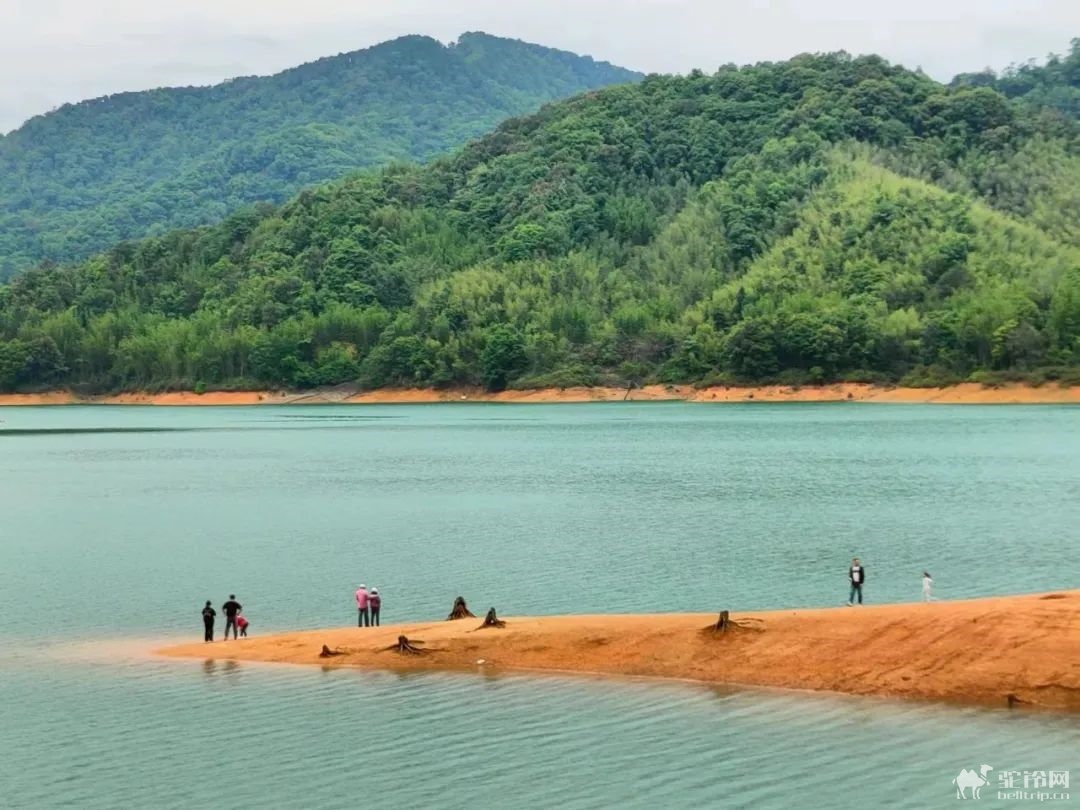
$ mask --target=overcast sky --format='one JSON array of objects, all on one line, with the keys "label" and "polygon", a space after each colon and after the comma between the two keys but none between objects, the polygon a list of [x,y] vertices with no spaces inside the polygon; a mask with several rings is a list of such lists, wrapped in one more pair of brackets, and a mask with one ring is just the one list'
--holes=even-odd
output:
[{"label": "overcast sky", "polygon": [[875,52],[944,80],[957,72],[994,67],[1067,50],[1070,39],[1080,35],[1080,0],[655,0],[227,0],[0,0],[0,133],[16,127],[27,118],[65,103],[116,92],[172,85],[211,84],[233,76],[271,73],[323,56],[360,48],[407,33],[423,33],[447,42],[466,30],[479,30],[570,50],[647,72],[684,72],[695,67],[710,71],[723,63],[783,59],[800,52],[844,49],[854,53]]}]

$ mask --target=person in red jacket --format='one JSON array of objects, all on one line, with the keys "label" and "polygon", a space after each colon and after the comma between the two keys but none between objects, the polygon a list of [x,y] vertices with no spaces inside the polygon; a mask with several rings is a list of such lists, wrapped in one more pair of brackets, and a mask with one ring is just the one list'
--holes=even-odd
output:
[{"label": "person in red jacket", "polygon": [[247,629],[249,625],[248,619],[241,613],[237,617],[237,625],[239,629],[239,636],[247,638]]}]

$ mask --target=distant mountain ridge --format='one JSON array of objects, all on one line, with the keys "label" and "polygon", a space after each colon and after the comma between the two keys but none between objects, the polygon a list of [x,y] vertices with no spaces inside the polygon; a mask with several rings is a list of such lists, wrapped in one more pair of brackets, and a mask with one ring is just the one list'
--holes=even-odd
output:
[{"label": "distant mountain ridge", "polygon": [[881,59],[836,52],[679,77],[657,76],[546,105],[427,165],[395,165],[304,190],[284,205],[249,207],[214,225],[121,244],[76,266],[35,268],[0,286],[0,392],[67,388],[82,392],[305,388],[328,386],[533,388],[662,384],[817,386],[827,382],[871,382],[921,387],[961,382],[1080,382],[1080,123],[1059,111],[982,86],[949,87]]},{"label": "distant mountain ridge", "polygon": [[61,107],[0,138],[0,279],[41,260],[66,261],[83,258],[123,240],[218,221],[238,207],[262,200],[280,202],[302,188],[364,168],[404,160],[425,160],[487,132],[501,120],[537,110],[544,103],[596,88],[638,80],[641,74],[575,54],[481,33],[466,33],[448,46],[425,36],[406,36],[362,50],[328,57],[266,77],[242,77],[207,87],[185,87],[121,93]]}]

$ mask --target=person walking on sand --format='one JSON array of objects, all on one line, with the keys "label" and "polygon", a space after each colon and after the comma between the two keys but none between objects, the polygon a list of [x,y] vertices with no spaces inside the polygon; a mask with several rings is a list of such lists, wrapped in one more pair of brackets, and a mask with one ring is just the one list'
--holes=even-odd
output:
[{"label": "person walking on sand", "polygon": [[222,610],[226,618],[226,625],[224,633],[224,640],[227,640],[230,627],[232,628],[234,640],[238,638],[237,617],[242,610],[242,605],[236,601],[236,594],[230,594],[228,601],[223,604]]},{"label": "person walking on sand", "polygon": [[924,601],[928,602],[932,601],[932,593],[934,581],[929,572],[924,571],[923,575],[922,592]]},{"label": "person walking on sand", "polygon": [[381,597],[377,588],[373,587],[369,595],[370,618],[371,626],[380,626]]},{"label": "person walking on sand", "polygon": [[857,595],[858,602],[861,606],[863,602],[862,588],[866,578],[866,570],[862,565],[860,560],[856,556],[853,560],[849,570],[850,592],[848,606],[853,605]]},{"label": "person walking on sand", "polygon": [[212,642],[213,640],[216,612],[213,608],[210,600],[207,600],[203,609],[202,614],[204,625],[204,642]]},{"label": "person walking on sand", "polygon": [[358,612],[358,627],[363,627],[370,626],[369,606],[370,596],[364,584],[361,583],[355,595]]},{"label": "person walking on sand", "polygon": [[241,613],[237,617],[237,625],[239,629],[239,636],[242,637],[247,638],[247,629],[249,625],[248,619]]}]

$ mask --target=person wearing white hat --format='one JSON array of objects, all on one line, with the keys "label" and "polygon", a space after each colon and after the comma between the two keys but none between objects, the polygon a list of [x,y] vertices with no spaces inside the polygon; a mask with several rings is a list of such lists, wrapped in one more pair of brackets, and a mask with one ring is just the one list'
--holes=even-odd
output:
[{"label": "person wearing white hat", "polygon": [[381,597],[377,588],[373,587],[370,592],[369,597],[370,616],[371,626],[380,626]]},{"label": "person wearing white hat", "polygon": [[355,594],[358,611],[358,627],[363,627],[370,626],[369,606],[370,596],[364,584],[361,584]]}]

